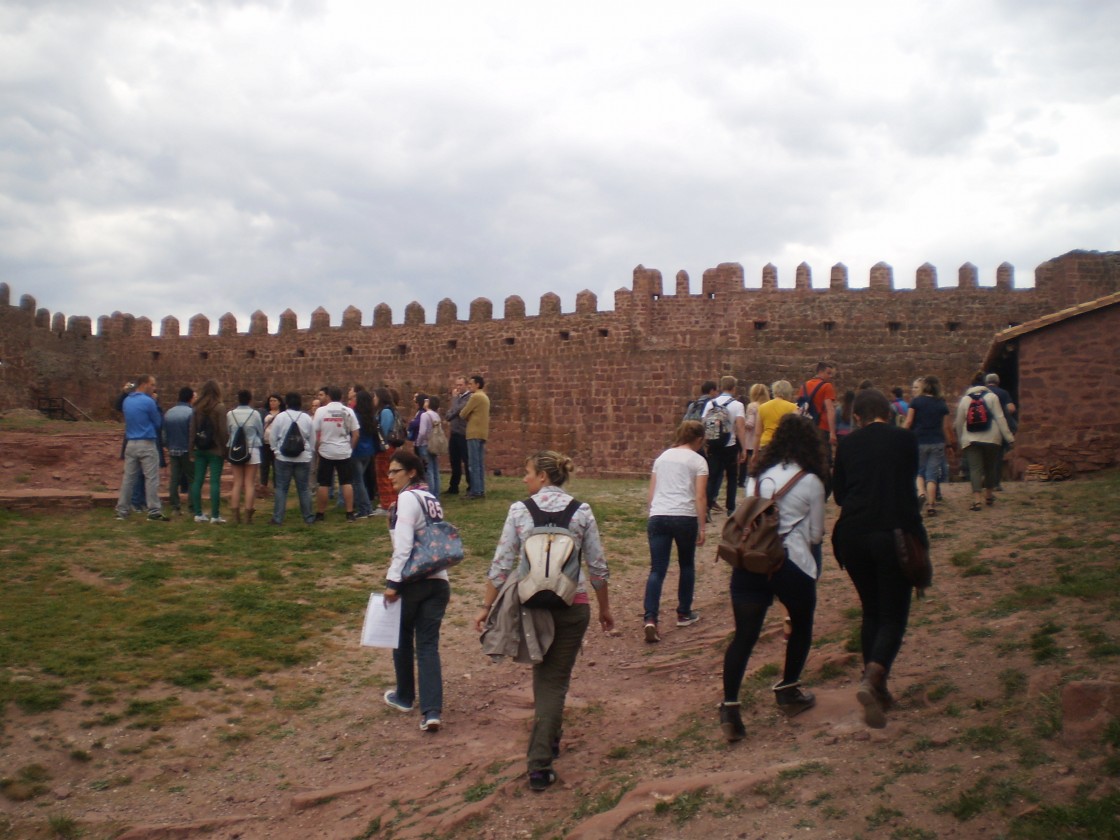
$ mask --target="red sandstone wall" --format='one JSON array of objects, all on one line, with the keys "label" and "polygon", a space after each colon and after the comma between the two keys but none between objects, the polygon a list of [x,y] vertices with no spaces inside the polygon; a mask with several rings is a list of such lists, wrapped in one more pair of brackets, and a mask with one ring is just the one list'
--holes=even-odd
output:
[{"label": "red sandstone wall", "polygon": [[[1099,270],[1085,290],[1075,285],[1090,265],[1117,257],[1078,252],[1039,267],[1035,289],[1012,289],[1010,266],[1001,267],[996,288],[977,288],[975,268],[963,266],[955,288],[937,288],[930,266],[918,270],[918,289],[892,291],[889,266],[872,269],[872,289],[849,289],[844,267],[833,267],[830,289],[809,289],[807,266],[799,268],[796,289],[777,289],[774,267],[763,269],[763,289],[744,289],[742,267],[728,263],[704,273],[701,294],[666,294],[659,271],[637,268],[632,289],[616,292],[614,312],[598,312],[594,295],[581,293],[574,313],[562,313],[557,295],[542,295],[540,316],[525,317],[521,298],[508,298],[502,319],[493,320],[490,301],[474,300],[468,320],[460,320],[454,303],[441,301],[432,324],[418,303],[407,306],[403,324],[394,324],[387,306],[374,309],[374,326],[361,326],[361,312],[349,308],[334,328],[327,312],[316,310],[309,329],[295,329],[295,313],[285,312],[275,333],[258,312],[243,333],[232,317],[223,315],[213,336],[206,318],[194,318],[183,336],[175,319],[164,319],[161,337],[154,337],[150,320],[117,313],[99,320],[97,337],[88,319],[53,317],[25,295],[18,307],[8,305],[6,285],[0,290],[0,408],[34,404],[36,395],[65,396],[97,416],[105,416],[121,382],[143,371],[157,374],[166,405],[180,386],[215,378],[227,393],[246,386],[256,394],[294,389],[308,396],[324,383],[391,384],[407,398],[416,390],[444,393],[453,373],[485,374],[494,412],[489,465],[517,473],[525,452],[547,446],[571,452],[584,474],[645,475],[702,380],[730,372],[748,383],[784,378],[800,383],[820,357],[839,364],[838,387],[852,387],[866,377],[883,386],[904,385],[921,373],[939,373],[952,393],[980,363],[994,332],[1055,310],[1055,300],[1094,298],[1102,283],[1120,289],[1120,274]],[[673,291],[685,292],[689,282],[682,272]]]},{"label": "red sandstone wall", "polygon": [[1115,466],[1120,460],[1120,355],[1120,306],[1112,306],[1047,327],[1020,337],[1018,345],[1020,429],[1014,451],[1017,466],[1023,468],[1032,463],[1051,465],[1067,463],[1080,472]]}]

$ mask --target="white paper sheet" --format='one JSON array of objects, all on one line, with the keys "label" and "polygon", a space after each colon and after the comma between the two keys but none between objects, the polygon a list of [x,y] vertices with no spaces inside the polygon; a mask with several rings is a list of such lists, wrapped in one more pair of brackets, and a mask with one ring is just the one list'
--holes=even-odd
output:
[{"label": "white paper sheet", "polygon": [[396,649],[399,641],[401,610],[401,602],[399,598],[391,604],[385,604],[382,594],[373,593],[370,597],[362,630],[360,645]]}]

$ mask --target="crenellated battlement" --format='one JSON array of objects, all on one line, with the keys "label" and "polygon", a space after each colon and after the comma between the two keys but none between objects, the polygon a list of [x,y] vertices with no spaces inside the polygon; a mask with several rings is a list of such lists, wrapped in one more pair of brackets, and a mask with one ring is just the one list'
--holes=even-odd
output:
[{"label": "crenellated battlement", "polygon": [[[779,285],[778,268],[771,263],[762,267],[759,287],[746,285],[743,267],[737,263],[722,263],[703,272],[700,295],[691,294],[689,273],[679,270],[672,294],[664,290],[660,271],[639,265],[633,271],[632,287],[615,290],[615,311],[649,303],[667,305],[677,298],[712,298],[729,295],[743,295],[748,299],[768,292],[783,295],[886,292],[904,295],[926,291],[982,290],[1003,291],[1015,289],[1015,268],[1005,261],[997,268],[994,286],[981,286],[977,266],[967,262],[959,268],[956,286],[939,286],[937,268],[926,262],[915,271],[914,286],[897,286],[892,266],[881,261],[870,268],[867,286],[851,286],[847,267],[841,262],[831,267],[828,287],[812,287],[812,268],[805,262],[796,267],[793,287]],[[392,309],[385,303],[377,304],[367,325],[381,329],[397,326],[447,325],[459,323],[458,305],[447,297],[437,303],[434,321],[429,322],[425,308],[416,300],[406,305],[401,322],[394,323]],[[564,314],[560,296],[550,291],[540,295],[538,316],[527,316],[525,301],[515,294],[505,299],[502,320],[521,320],[527,317],[552,318],[567,314],[590,315],[599,313],[597,295],[587,289],[576,294],[574,310]],[[35,298],[25,293],[17,304],[20,311],[33,314],[34,326],[56,333],[70,333],[80,338],[95,335],[90,317],[65,315],[38,307]],[[275,333],[270,333],[269,317],[259,309],[251,315],[247,331],[241,332],[236,317],[228,312],[218,318],[216,336],[287,334],[298,331],[298,314],[288,308],[279,316]],[[153,323],[148,317],[116,312],[96,318],[97,337],[154,337]],[[364,327],[362,310],[349,305],[334,328],[330,313],[321,306],[310,313],[306,330],[314,332],[336,328],[346,330]],[[494,305],[488,298],[476,298],[469,303],[467,323],[494,322]],[[201,313],[189,319],[186,337],[211,336],[211,318]],[[170,315],[160,320],[159,338],[182,338],[180,319]],[[10,287],[0,282],[0,306],[10,306]],[[1033,290],[1051,276],[1039,268]]]}]

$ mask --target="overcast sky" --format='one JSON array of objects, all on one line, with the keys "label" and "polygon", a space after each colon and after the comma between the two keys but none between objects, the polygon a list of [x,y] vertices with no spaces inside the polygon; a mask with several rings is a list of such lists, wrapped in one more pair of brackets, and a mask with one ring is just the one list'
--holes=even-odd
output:
[{"label": "overcast sky", "polygon": [[542,293],[557,292],[570,312],[578,291],[590,288],[607,310],[638,264],[661,269],[669,293],[677,270],[688,270],[696,293],[704,270],[727,261],[743,263],[749,285],[758,285],[763,264],[773,262],[786,286],[803,260],[813,268],[814,285],[827,285],[830,266],[843,261],[857,286],[880,259],[907,285],[926,260],[937,266],[941,284],[955,284],[959,265],[972,261],[988,285],[1003,260],[1016,266],[1018,284],[1031,284],[1038,263],[1076,248],[1120,250],[1120,3],[1103,0],[1014,0],[742,2],[466,2],[96,0],[0,0],[0,280],[54,312],[95,317],[118,310],[151,318],[209,316],[233,312],[247,331],[250,312],[263,310],[276,330],[279,313],[291,307],[304,328],[314,307],[324,305],[337,325],[346,306],[359,306],[367,325],[378,302],[389,303],[399,324],[406,304],[416,299],[433,322],[438,300],[452,298],[464,319],[474,297],[489,297],[500,317],[506,296],[520,294],[535,315]]}]

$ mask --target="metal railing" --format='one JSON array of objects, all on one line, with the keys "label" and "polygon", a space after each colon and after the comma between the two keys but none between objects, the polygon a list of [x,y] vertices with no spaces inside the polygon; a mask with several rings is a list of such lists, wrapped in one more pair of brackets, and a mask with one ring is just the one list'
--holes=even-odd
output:
[{"label": "metal railing", "polygon": [[40,397],[38,400],[37,409],[52,419],[61,419],[69,421],[77,421],[81,420],[92,421],[92,417],[69,400],[61,397]]}]

